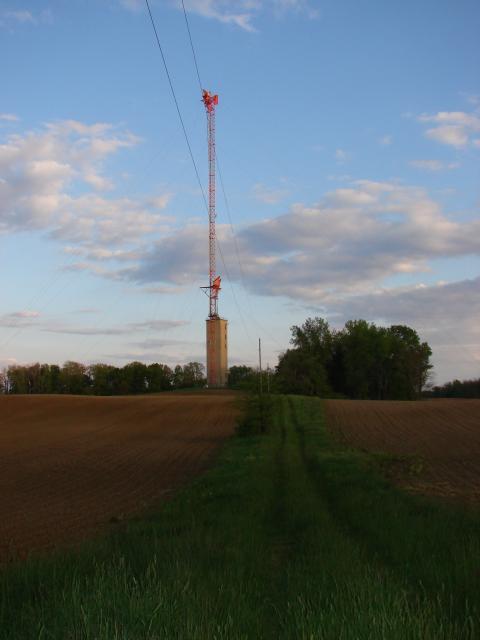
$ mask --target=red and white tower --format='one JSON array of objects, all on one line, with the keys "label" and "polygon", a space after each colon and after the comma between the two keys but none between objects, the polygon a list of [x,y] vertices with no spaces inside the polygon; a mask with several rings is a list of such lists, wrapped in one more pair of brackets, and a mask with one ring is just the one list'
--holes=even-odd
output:
[{"label": "red and white tower", "polygon": [[215,109],[218,104],[218,95],[213,95],[204,89],[203,94],[203,101],[205,106],[207,118],[208,144],[209,191],[208,211],[209,215],[209,318],[218,317],[218,296],[220,288],[221,280],[220,276],[216,276],[216,230],[215,226],[216,216],[216,164],[215,141]]},{"label": "red and white tower", "polygon": [[215,109],[218,104],[218,96],[204,90],[202,98],[206,110],[207,120],[208,143],[209,193],[208,209],[209,215],[209,284],[208,288],[209,304],[209,314],[207,320],[207,382],[209,387],[222,387],[226,385],[228,369],[227,358],[227,321],[218,316],[218,298],[221,287],[221,277],[216,274],[216,162],[215,135]]}]

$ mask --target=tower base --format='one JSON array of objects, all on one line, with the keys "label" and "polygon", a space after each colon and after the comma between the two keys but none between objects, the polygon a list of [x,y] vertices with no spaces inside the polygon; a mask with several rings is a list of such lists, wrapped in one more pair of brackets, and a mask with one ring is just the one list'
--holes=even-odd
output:
[{"label": "tower base", "polygon": [[227,320],[217,317],[209,317],[206,321],[206,340],[207,362],[207,383],[209,388],[221,388],[227,386],[228,370],[228,362],[227,355],[228,351],[227,328]]}]

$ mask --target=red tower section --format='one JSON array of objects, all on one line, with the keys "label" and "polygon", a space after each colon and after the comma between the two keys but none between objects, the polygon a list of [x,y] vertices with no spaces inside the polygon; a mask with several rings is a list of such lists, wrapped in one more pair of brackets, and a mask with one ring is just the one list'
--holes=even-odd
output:
[{"label": "red tower section", "polygon": [[214,95],[204,89],[202,98],[206,110],[207,118],[208,140],[209,189],[209,199],[208,203],[209,215],[209,315],[210,318],[218,317],[218,297],[221,286],[221,277],[216,275],[216,231],[215,227],[216,213],[216,177],[215,173],[216,167],[215,144],[215,109],[218,104],[218,95]]}]

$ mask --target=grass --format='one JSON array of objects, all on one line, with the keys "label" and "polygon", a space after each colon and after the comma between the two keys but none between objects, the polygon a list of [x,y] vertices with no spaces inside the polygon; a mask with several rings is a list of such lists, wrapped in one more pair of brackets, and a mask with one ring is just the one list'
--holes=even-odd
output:
[{"label": "grass", "polygon": [[109,537],[95,541],[80,550],[29,561],[4,570],[0,576],[0,638],[85,639],[255,639],[409,640],[466,640],[480,637],[480,520],[477,515],[448,508],[396,491],[375,469],[373,455],[348,450],[332,442],[324,427],[320,400],[283,396],[274,399],[272,423],[268,435],[232,438],[211,471],[153,515],[132,521]]}]

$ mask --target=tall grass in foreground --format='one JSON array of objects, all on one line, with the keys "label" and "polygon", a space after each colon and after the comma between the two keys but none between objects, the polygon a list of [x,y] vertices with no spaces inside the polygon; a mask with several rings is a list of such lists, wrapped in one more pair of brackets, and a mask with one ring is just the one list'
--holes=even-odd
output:
[{"label": "tall grass in foreground", "polygon": [[340,448],[330,441],[324,428],[320,401],[313,399],[279,397],[274,400],[272,425],[267,435],[236,438],[228,443],[214,469],[154,514],[132,522],[111,536],[91,543],[79,551],[26,562],[4,570],[0,576],[0,638],[119,639],[185,638],[191,640],[252,638],[359,640],[457,640],[480,638],[480,522],[477,516],[439,507],[395,490],[375,472],[369,455]]}]

